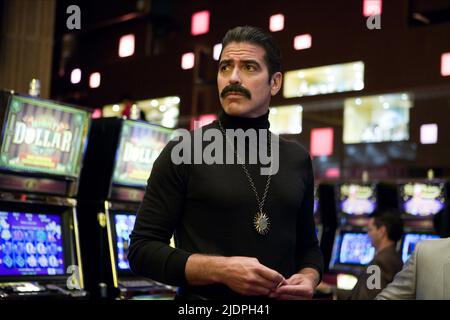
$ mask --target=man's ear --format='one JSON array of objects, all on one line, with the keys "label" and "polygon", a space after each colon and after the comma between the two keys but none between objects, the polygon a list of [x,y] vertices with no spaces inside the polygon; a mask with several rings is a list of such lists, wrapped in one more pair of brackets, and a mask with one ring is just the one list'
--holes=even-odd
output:
[{"label": "man's ear", "polygon": [[272,76],[270,84],[271,86],[271,95],[274,96],[278,93],[280,89],[281,89],[283,76],[281,72],[277,72],[272,75]]},{"label": "man's ear", "polygon": [[386,237],[388,236],[387,231],[387,229],[385,225],[381,225],[379,229],[381,232],[383,237],[384,236],[386,235]]}]

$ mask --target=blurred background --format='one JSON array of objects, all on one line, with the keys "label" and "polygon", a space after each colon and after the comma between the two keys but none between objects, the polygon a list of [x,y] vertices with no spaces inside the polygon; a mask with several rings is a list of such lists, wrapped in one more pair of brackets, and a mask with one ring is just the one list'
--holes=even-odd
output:
[{"label": "blurred background", "polygon": [[[73,103],[95,110],[95,116],[109,117],[122,114],[126,99],[135,102],[149,121],[161,122],[164,126],[189,128],[193,119],[216,113],[220,107],[216,86],[217,58],[222,37],[228,29],[238,25],[254,25],[271,31],[281,47],[283,55],[282,69],[285,77],[282,91],[272,100],[272,128],[302,142],[313,154],[317,178],[358,177],[364,169],[374,177],[391,177],[424,176],[429,168],[433,168],[436,175],[448,175],[450,159],[449,145],[450,71],[450,0],[353,1],[253,1],[249,0],[209,1],[146,0],[102,1],[2,0],[1,4],[0,87],[27,93],[31,77],[40,79],[42,97]],[[71,14],[66,11],[71,4],[79,5],[81,15],[81,29],[69,30],[66,23]],[[366,24],[369,15],[381,12],[380,29],[369,29]]]}]

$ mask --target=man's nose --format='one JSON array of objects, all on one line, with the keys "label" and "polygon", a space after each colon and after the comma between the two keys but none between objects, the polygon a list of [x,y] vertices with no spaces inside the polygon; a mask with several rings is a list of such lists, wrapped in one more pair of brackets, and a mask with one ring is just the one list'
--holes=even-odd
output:
[{"label": "man's nose", "polygon": [[240,84],[241,82],[240,74],[239,69],[236,65],[233,70],[231,74],[230,80],[230,84]]}]

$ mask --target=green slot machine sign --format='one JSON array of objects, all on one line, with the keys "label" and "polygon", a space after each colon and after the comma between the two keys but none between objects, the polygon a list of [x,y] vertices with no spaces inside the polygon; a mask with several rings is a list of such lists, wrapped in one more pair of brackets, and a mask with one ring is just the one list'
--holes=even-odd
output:
[{"label": "green slot machine sign", "polygon": [[18,96],[12,96],[10,102],[3,133],[0,154],[0,167],[14,171],[24,171],[74,177],[79,176],[81,161],[89,126],[90,116],[87,111],[82,110],[48,101]]}]

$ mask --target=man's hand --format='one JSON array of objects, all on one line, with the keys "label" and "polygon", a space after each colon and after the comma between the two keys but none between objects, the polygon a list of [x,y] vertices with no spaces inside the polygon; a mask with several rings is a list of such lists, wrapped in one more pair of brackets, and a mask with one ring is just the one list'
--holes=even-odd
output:
[{"label": "man's hand", "polygon": [[268,295],[280,285],[280,283],[284,283],[285,280],[283,276],[277,272],[261,264],[256,258],[242,257],[232,257],[228,258],[223,271],[221,283],[223,283],[233,290],[243,295]]},{"label": "man's hand", "polygon": [[299,300],[312,299],[314,293],[314,289],[316,286],[318,281],[319,275],[317,271],[310,268],[305,268],[299,273],[295,274],[290,278],[285,280],[285,284],[279,287],[271,293],[270,293],[269,297],[281,300]]},{"label": "man's hand", "polygon": [[284,284],[285,279],[281,274],[261,264],[256,258],[244,257],[231,257],[209,256],[198,254],[193,254],[188,259],[185,272],[188,283],[192,285],[205,285],[217,283],[221,283],[227,286],[234,291],[242,295],[267,295],[276,288],[280,284]]}]

